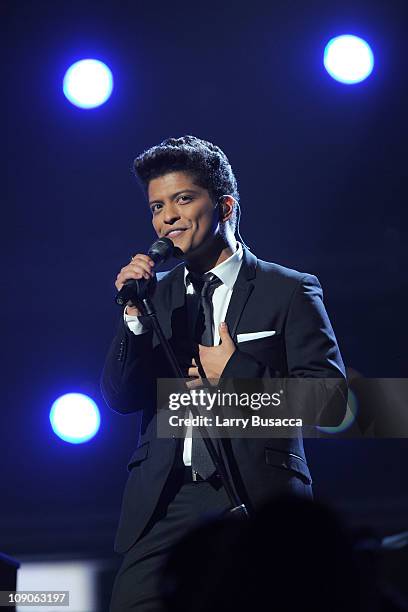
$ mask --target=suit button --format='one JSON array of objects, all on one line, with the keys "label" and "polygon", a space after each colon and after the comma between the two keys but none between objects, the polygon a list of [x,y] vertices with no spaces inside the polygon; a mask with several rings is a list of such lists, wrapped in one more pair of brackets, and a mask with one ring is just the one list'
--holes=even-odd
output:
[{"label": "suit button", "polygon": [[122,339],[120,343],[118,356],[117,359],[119,361],[123,361],[125,346],[125,341]]}]

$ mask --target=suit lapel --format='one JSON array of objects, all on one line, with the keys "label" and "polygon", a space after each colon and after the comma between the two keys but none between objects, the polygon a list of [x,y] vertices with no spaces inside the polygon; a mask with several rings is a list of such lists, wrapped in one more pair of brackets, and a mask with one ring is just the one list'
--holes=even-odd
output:
[{"label": "suit lapel", "polygon": [[243,310],[254,287],[254,283],[250,281],[256,277],[256,271],[257,259],[247,248],[243,247],[243,258],[240,270],[234,286],[229,305],[227,310],[226,319],[230,335],[236,343],[236,332]]},{"label": "suit lapel", "polygon": [[[162,326],[163,332],[168,340],[172,337],[172,320],[174,320],[174,311],[185,307],[184,263],[181,263],[171,270],[160,282],[161,287],[161,291],[156,293],[153,300],[159,320]],[[257,258],[247,248],[243,247],[243,257],[241,267],[235,283],[227,311],[226,318],[231,337],[236,341],[236,332],[243,310],[254,287],[254,283],[250,281],[256,277],[256,272]],[[158,339],[154,333],[153,346],[158,345]],[[188,322],[186,319],[186,331],[188,331]]]},{"label": "suit lapel", "polygon": [[[173,334],[172,329],[172,321],[174,311],[184,307],[185,301],[184,268],[184,264],[181,263],[171,270],[160,282],[160,291],[156,292],[153,298],[153,302],[155,306],[158,319],[161,325],[164,334],[167,339],[171,339]],[[160,343],[155,333],[153,336],[153,347]]]}]

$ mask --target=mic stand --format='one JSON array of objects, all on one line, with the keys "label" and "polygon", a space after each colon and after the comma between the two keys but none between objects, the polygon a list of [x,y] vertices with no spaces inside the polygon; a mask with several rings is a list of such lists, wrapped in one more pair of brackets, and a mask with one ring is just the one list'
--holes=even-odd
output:
[{"label": "mic stand", "polygon": [[[222,457],[219,456],[215,447],[212,439],[203,434],[208,433],[205,425],[199,425],[198,428],[218,474],[230,500],[232,506],[229,511],[235,518],[249,518],[249,514],[245,505],[236,493],[231,483]],[[138,284],[139,293],[138,298],[138,302],[142,307],[142,312],[144,316],[148,316],[153,328],[157,335],[169,362],[175,375],[179,379],[184,379],[183,374],[177,360],[173,350],[169,342],[163,333],[155,311],[154,306],[149,296],[149,283],[142,284]],[[201,417],[200,414],[193,404],[190,407],[193,416]],[[183,384],[184,391],[189,391],[185,380]],[[198,420],[200,424],[200,417]]]}]

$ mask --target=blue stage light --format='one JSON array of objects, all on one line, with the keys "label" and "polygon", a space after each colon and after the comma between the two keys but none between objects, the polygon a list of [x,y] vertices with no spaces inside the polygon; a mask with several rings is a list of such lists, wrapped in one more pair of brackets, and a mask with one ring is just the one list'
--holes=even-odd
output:
[{"label": "blue stage light", "polygon": [[324,65],[329,74],[337,81],[347,84],[354,84],[362,81],[370,75],[373,69],[374,63],[374,57],[371,49],[367,42],[357,36],[349,35],[343,35],[331,39],[326,46],[324,53]]},{"label": "blue stage light", "polygon": [[358,401],[353,391],[349,387],[348,392],[348,398],[346,412],[345,416],[341,424],[337,426],[331,427],[320,426],[316,426],[316,429],[329,434],[333,434],[333,435],[342,433],[351,427],[356,420],[357,415],[358,411]]},{"label": "blue stage light", "polygon": [[59,397],[52,405],[49,416],[52,428],[56,435],[68,442],[75,444],[86,442],[96,434],[100,426],[100,415],[99,410],[95,402],[88,396],[78,393],[69,393]]},{"label": "blue stage light", "polygon": [[106,102],[112,93],[113,85],[113,77],[111,71],[103,62],[93,59],[85,59],[75,63],[69,68],[65,74],[63,82],[63,91],[68,100],[77,107],[88,109],[97,107]]}]

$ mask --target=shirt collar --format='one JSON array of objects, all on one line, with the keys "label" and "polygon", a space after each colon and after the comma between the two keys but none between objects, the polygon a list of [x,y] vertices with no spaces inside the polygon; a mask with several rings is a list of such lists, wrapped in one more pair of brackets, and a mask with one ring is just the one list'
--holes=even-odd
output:
[{"label": "shirt collar", "polygon": [[[243,249],[241,243],[237,241],[236,244],[236,251],[228,258],[208,271],[215,274],[228,288],[232,290],[239,272],[241,266],[243,255]],[[187,288],[187,283],[186,278],[189,270],[184,266],[184,283]]]}]

